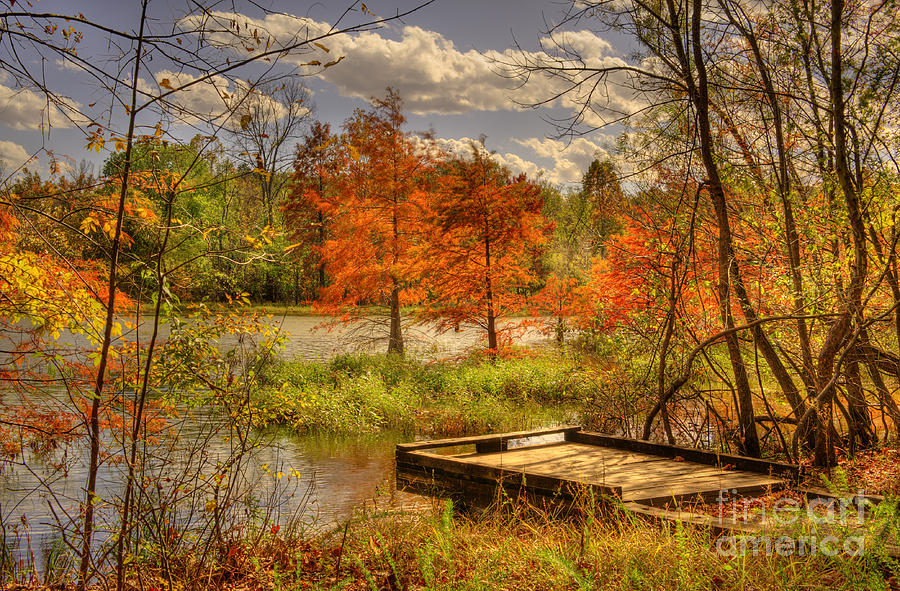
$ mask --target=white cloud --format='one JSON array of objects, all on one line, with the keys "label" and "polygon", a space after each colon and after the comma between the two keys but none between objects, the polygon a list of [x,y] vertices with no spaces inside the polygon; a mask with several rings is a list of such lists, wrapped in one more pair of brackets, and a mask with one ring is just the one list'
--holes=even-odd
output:
[{"label": "white cloud", "polygon": [[[195,123],[202,120],[215,121],[231,113],[225,98],[230,96],[228,80],[221,76],[216,76],[179,91],[164,99],[167,112],[180,123]],[[184,73],[161,70],[154,74],[155,89],[145,81],[141,81],[141,90],[149,94],[159,95],[166,92],[171,88],[177,89],[186,84],[196,81],[199,77]]]},{"label": "white cloud", "polygon": [[[584,173],[594,159],[605,159],[610,158],[609,153],[603,148],[602,144],[583,137],[578,137],[569,142],[544,138],[514,139],[516,143],[530,150],[540,157],[553,160],[554,164],[553,170],[547,176],[549,181],[559,183],[575,183],[580,182]],[[600,136],[604,142],[608,142],[611,138]]]},{"label": "white cloud", "polygon": [[[535,179],[540,178],[556,184],[563,183],[579,183],[592,160],[612,158],[600,142],[607,142],[610,138],[601,135],[599,141],[593,141],[583,137],[574,139],[570,142],[543,138],[513,139],[514,142],[531,151],[540,159],[552,161],[552,166],[542,167],[531,160],[525,158],[518,154],[510,152],[491,154],[494,160],[507,168],[514,174],[524,173],[530,178]],[[442,151],[455,155],[464,157],[471,154],[473,142],[478,147],[479,141],[464,137],[457,139],[438,138],[434,141]]]},{"label": "white cloud", "polygon": [[[600,134],[595,141],[584,137],[576,138],[569,142],[544,138],[513,139],[514,142],[533,153],[539,159],[552,161],[552,166],[542,167],[531,160],[525,158],[518,154],[510,152],[491,154],[494,160],[507,168],[514,174],[524,173],[532,179],[541,178],[555,184],[566,183],[579,183],[593,159],[618,159],[602,147],[613,139]],[[479,141],[464,137],[457,139],[437,138],[435,142],[438,148],[447,153],[464,157],[471,154],[473,142],[478,147]]]},{"label": "white cloud", "polygon": [[[518,109],[516,101],[527,104],[546,100],[566,87],[566,81],[557,76],[540,74],[532,76],[528,84],[521,87],[519,80],[500,75],[500,71],[510,72],[501,64],[574,65],[576,60],[551,56],[544,52],[492,51],[482,54],[474,50],[463,51],[440,33],[415,26],[405,26],[397,32],[400,38],[393,39],[384,35],[385,29],[338,35],[322,40],[329,52],[316,49],[288,56],[285,60],[310,69],[315,75],[335,85],[343,95],[364,98],[383,95],[386,86],[394,87],[404,99],[406,108],[414,114],[457,114],[476,110],[489,111]],[[203,36],[208,42],[249,57],[268,46],[286,47],[306,38],[327,33],[331,28],[329,24],[289,15],[268,15],[263,19],[253,19],[240,14],[214,13],[220,24],[219,31]],[[584,57],[583,65],[589,68],[625,65],[625,61],[615,55],[611,44],[589,31],[566,32],[558,39]],[[609,76],[605,96],[594,96],[614,111],[627,111],[636,107],[634,93],[629,87],[627,73]],[[587,96],[575,94],[552,101],[554,105],[575,110]],[[200,19],[192,18],[182,22],[190,30],[199,28]],[[344,57],[339,64],[325,69],[320,65]],[[551,39],[542,39],[546,47],[556,47]],[[599,124],[597,116],[590,116],[589,124]]]},{"label": "white cloud", "polygon": [[72,59],[57,59],[55,63],[60,70],[67,70],[77,72],[83,72],[86,68],[76,61]]},{"label": "white cloud", "polygon": [[387,39],[375,31],[337,38],[335,50],[348,57],[340,64],[321,72],[320,77],[336,85],[342,94],[364,98],[383,95],[385,86],[395,87],[403,98],[408,109],[415,114],[456,114],[476,110],[494,111],[513,107],[508,98],[514,84],[496,74],[487,60],[474,50],[462,52],[449,40],[437,33],[413,26],[405,26],[399,40]]},{"label": "white cloud", "polygon": [[524,159],[518,155],[513,153],[507,153],[503,154],[494,154],[494,159],[503,166],[510,170],[514,174],[524,173],[531,179],[545,178],[551,182],[557,182],[552,171],[549,174],[547,170],[530,161]]},{"label": "white cloud", "polygon": [[142,81],[141,87],[144,92],[160,94],[176,88],[174,93],[165,98],[166,111],[180,124],[194,124],[204,122],[223,124],[227,127],[236,128],[240,125],[241,115],[262,113],[279,119],[291,113],[302,116],[309,112],[307,107],[300,105],[284,105],[270,96],[252,88],[249,83],[239,80],[232,81],[223,76],[214,76],[209,79],[188,86],[182,90],[176,90],[197,80],[199,76],[165,70],[154,73],[157,89],[152,89],[149,83]]},{"label": "white cloud", "polygon": [[[491,158],[500,165],[505,167],[513,174],[525,173],[530,178],[535,179],[546,174],[546,171],[533,162],[528,161],[513,153],[492,153]],[[457,139],[439,138],[435,139],[435,144],[442,151],[455,156],[466,157],[472,154],[472,145],[481,150],[480,142],[470,138],[465,137]]]},{"label": "white cloud", "polygon": [[31,159],[31,155],[20,145],[10,141],[0,140],[0,167],[6,170],[5,175],[19,168],[24,164]]},{"label": "white cloud", "polygon": [[441,150],[449,154],[456,156],[464,157],[472,154],[472,145],[479,146],[479,141],[470,138],[464,137],[459,139],[445,138],[436,138],[435,142]]},{"label": "white cloud", "polygon": [[[0,124],[19,130],[36,130],[45,129],[49,127],[66,128],[72,127],[72,119],[79,121],[85,119],[77,113],[80,105],[76,102],[63,98],[56,104],[47,101],[46,97],[31,90],[22,88],[17,89],[0,84]],[[61,109],[66,110],[65,115]]]}]

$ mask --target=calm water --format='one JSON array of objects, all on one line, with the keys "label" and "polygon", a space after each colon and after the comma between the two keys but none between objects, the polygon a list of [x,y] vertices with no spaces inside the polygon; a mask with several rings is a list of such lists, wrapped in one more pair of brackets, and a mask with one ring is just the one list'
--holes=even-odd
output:
[{"label": "calm water", "polygon": [[[236,482],[239,494],[252,494],[257,515],[266,514],[267,523],[286,525],[292,523],[312,532],[338,527],[363,505],[370,508],[389,507],[414,510],[430,506],[430,500],[396,490],[393,474],[394,445],[402,438],[393,433],[345,438],[294,435],[285,429],[262,434],[262,443],[252,454]],[[25,464],[4,464],[0,476],[0,509],[9,547],[26,568],[32,564],[39,572],[43,570],[49,550],[59,538],[60,524],[70,529],[77,518],[86,479],[86,450],[72,448],[55,453],[52,459],[69,465],[63,474],[32,454],[27,455]],[[211,436],[200,453],[192,434],[209,435],[209,427],[196,417],[182,424],[183,447],[165,453],[166,460],[144,473],[161,480],[181,478],[195,469],[208,474],[218,462],[225,461],[231,456],[229,443],[219,436]],[[115,521],[114,507],[106,503],[119,501],[124,491],[125,474],[122,466],[103,464],[98,481],[98,528],[95,542],[99,545],[111,537]],[[185,523],[193,519],[185,509],[177,518]],[[245,516],[250,508],[241,504],[236,515]],[[174,488],[174,484],[166,483],[165,488]],[[49,477],[50,484],[40,483]]]},{"label": "calm water", "polygon": [[[394,446],[401,436],[391,433],[343,438],[315,436],[299,436],[284,428],[261,434],[261,442],[241,475],[241,485],[252,491],[261,506],[275,507],[272,519],[284,523],[291,517],[311,527],[334,527],[347,519],[361,504],[408,506],[429,505],[428,500],[395,491],[393,473]],[[16,531],[19,556],[34,554],[39,569],[43,563],[42,548],[50,543],[58,523],[76,519],[86,479],[86,449],[73,445],[41,458],[29,453],[24,463],[0,463],[0,516],[7,532]],[[289,334],[282,357],[324,361],[339,353],[351,351],[384,351],[386,344],[371,339],[365,329],[322,329],[324,318],[311,316],[274,317],[270,322]],[[184,414],[179,424],[177,442],[151,470],[163,479],[183,472],[184,467],[198,460],[197,440],[207,439],[200,461],[208,470],[230,456],[231,444],[218,433],[216,419],[196,412]],[[462,326],[460,331],[440,334],[426,327],[408,328],[406,346],[409,354],[428,359],[457,356],[481,344],[482,332],[475,327]],[[98,494],[105,501],[120,497],[123,490],[123,466],[105,463],[99,475]],[[550,341],[533,328],[523,333],[516,343],[540,347]],[[50,476],[52,482],[48,487],[40,482]],[[48,398],[47,405],[62,402]],[[108,451],[117,452],[110,441]],[[277,479],[277,472],[287,476]]]},{"label": "calm water", "polygon": [[[387,347],[386,329],[369,322],[358,322],[354,324],[329,327],[329,317],[291,315],[273,316],[267,322],[285,332],[287,336],[281,356],[286,359],[300,359],[310,361],[326,361],[339,354],[351,352],[384,353]],[[416,357],[430,360],[454,357],[485,346],[485,331],[478,326],[462,324],[458,331],[438,332],[433,325],[421,325],[404,321],[404,343],[406,352]],[[514,345],[533,347],[548,346],[552,340],[532,325],[515,331]],[[60,339],[63,344],[81,346],[87,344],[87,338],[66,332]],[[152,327],[145,321],[138,336],[143,343],[147,341]],[[507,320],[503,319],[498,322],[498,329],[518,325],[522,319]],[[159,339],[164,340],[169,333],[169,326],[164,323],[160,328]],[[124,333],[123,338],[135,340],[135,330]],[[234,341],[228,342],[227,338],[222,342],[226,346],[233,345]]]},{"label": "calm water", "polygon": [[[377,337],[384,336],[385,330],[374,325],[365,323],[347,326],[338,326],[330,329],[325,326],[329,318],[317,316],[275,316],[268,322],[289,334],[282,356],[287,359],[327,360],[338,354],[354,351],[385,352],[387,345],[386,339]],[[408,353],[421,358],[433,359],[457,356],[484,345],[484,330],[474,325],[461,325],[460,330],[438,333],[433,326],[414,325],[407,322],[404,328],[405,347]],[[550,344],[550,339],[533,326],[521,331],[514,342],[518,345],[533,347]],[[516,324],[519,320],[500,320],[497,328]]]}]

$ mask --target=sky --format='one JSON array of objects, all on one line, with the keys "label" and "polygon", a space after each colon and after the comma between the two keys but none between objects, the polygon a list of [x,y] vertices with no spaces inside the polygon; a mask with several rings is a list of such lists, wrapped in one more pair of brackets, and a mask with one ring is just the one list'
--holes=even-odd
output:
[{"label": "sky", "polygon": [[[372,96],[383,96],[388,85],[398,91],[404,101],[409,131],[433,131],[441,146],[452,151],[465,151],[470,141],[484,136],[487,149],[512,170],[555,183],[577,183],[593,158],[605,158],[617,132],[615,126],[579,136],[559,138],[551,119],[566,119],[580,104],[565,97],[537,110],[519,105],[548,99],[560,86],[553,79],[537,78],[524,86],[498,74],[498,62],[523,55],[540,58],[540,42],[549,27],[560,20],[568,3],[530,0],[436,0],[429,5],[385,26],[327,39],[328,53],[319,51],[285,59],[285,65],[274,68],[298,67],[313,102],[313,116],[336,127]],[[29,167],[46,172],[49,151],[66,166],[87,159],[97,170],[109,151],[88,152],[83,119],[66,117],[65,108],[49,105],[36,90],[19,88],[11,76],[0,73],[0,161],[8,173],[34,155]],[[264,5],[277,12],[266,17],[253,3],[231,0],[210,5],[216,16],[232,15],[248,32],[251,28],[263,30],[276,43],[286,43],[304,22],[314,31],[334,25],[354,24],[372,18],[357,9],[341,18],[349,3],[326,0],[315,3],[273,0]],[[117,107],[110,110],[108,96],[84,70],[57,59],[40,60],[33,56],[28,67],[41,72],[48,86],[65,95],[67,103],[115,128],[121,126],[125,116]],[[139,14],[139,3],[133,0],[108,1],[82,0],[76,4],[52,0],[40,0],[35,10],[72,14],[73,6],[87,17],[120,30],[133,30]],[[610,34],[590,30],[591,23],[583,22],[567,28],[564,39],[584,56],[589,64],[623,63],[626,43]],[[224,79],[184,94],[185,106],[198,111],[222,109],[222,93],[234,95],[241,85]],[[141,77],[141,88],[149,93],[164,91],[163,80],[176,84],[190,80],[191,73],[179,73],[158,58]],[[78,55],[109,68],[116,52],[102,36],[86,33],[78,48]],[[185,11],[178,0],[152,0],[150,12],[156,32],[162,30]],[[412,0],[370,0],[365,8],[382,18],[417,6]],[[218,56],[244,56],[235,39],[223,34],[206,40],[219,43]],[[607,100],[617,110],[629,110],[634,100],[624,89],[614,90]],[[183,119],[165,127],[168,135],[185,138],[199,131]],[[314,59],[324,63],[339,57],[342,61],[329,68],[298,66]],[[251,77],[256,73],[250,69],[236,74]]]}]

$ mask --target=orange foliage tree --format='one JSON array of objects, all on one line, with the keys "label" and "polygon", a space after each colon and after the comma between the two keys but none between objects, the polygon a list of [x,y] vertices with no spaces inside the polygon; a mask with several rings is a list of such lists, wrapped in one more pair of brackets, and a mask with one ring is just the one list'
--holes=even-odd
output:
[{"label": "orange foliage tree", "polygon": [[326,201],[326,193],[331,191],[330,180],[337,175],[339,162],[337,150],[338,139],[331,131],[330,125],[315,121],[297,146],[291,190],[282,206],[286,228],[294,244],[288,248],[300,265],[311,264],[316,266],[317,289],[326,287],[326,275],[325,262],[321,255],[328,235],[327,225],[328,221],[319,205]]},{"label": "orange foliage tree", "polygon": [[388,352],[403,353],[404,343],[401,322],[401,306],[418,300],[415,284],[418,262],[414,255],[414,247],[419,239],[431,165],[428,153],[412,134],[403,130],[402,99],[390,88],[384,99],[374,99],[370,110],[358,110],[346,123],[340,147],[340,170],[328,179],[331,190],[306,192],[305,196],[330,221],[331,233],[318,250],[331,283],[320,290],[316,306],[318,310],[339,317],[346,322],[377,319],[379,307],[386,308],[389,327]]},{"label": "orange foliage tree", "polygon": [[476,323],[485,330],[489,349],[496,352],[499,346],[497,320],[524,309],[529,289],[538,282],[532,266],[534,249],[545,243],[552,226],[542,214],[543,198],[541,188],[523,176],[513,178],[480,147],[474,145],[470,158],[455,158],[447,161],[430,205],[428,241],[423,242],[423,288],[429,296],[419,318],[425,321],[438,321],[439,329],[447,330],[464,322]]}]

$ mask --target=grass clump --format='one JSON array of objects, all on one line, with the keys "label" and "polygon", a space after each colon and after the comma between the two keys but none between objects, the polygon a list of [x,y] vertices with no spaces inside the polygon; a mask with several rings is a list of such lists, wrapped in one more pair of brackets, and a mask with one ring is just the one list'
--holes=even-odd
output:
[{"label": "grass clump", "polygon": [[566,420],[573,403],[586,397],[592,386],[591,375],[567,358],[549,354],[517,359],[494,359],[475,357],[459,362],[424,362],[395,355],[352,354],[339,356],[326,363],[293,361],[283,362],[267,371],[256,403],[273,421],[293,425],[297,430],[340,433],[358,433],[389,429],[429,435],[453,435],[503,429],[528,428]]}]

